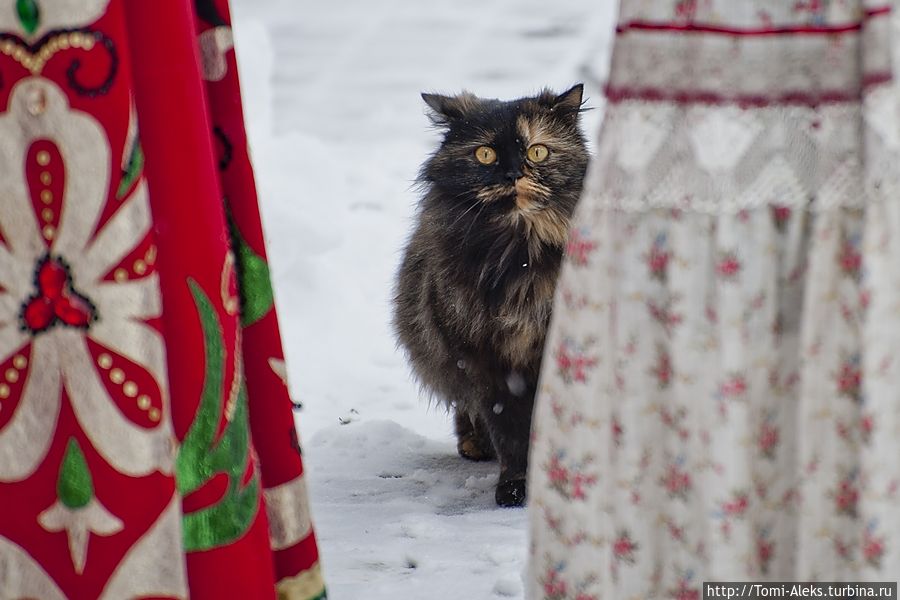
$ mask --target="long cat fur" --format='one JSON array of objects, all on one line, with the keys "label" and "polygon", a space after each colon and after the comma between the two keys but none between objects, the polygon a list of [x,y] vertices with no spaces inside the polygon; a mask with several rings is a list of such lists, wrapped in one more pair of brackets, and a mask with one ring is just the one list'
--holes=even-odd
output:
[{"label": "long cat fur", "polygon": [[[532,408],[556,282],[572,214],[581,192],[588,156],[578,122],[584,89],[579,85],[559,95],[546,90],[537,96],[507,102],[481,99],[467,93],[456,96],[423,95],[434,123],[444,132],[443,142],[424,164],[418,180],[424,191],[415,225],[396,282],[394,328],[421,384],[455,411],[459,453],[475,460],[499,457],[501,474],[495,497],[500,506],[521,505],[525,499],[525,478]],[[482,145],[495,149],[498,159],[492,166],[478,163],[474,151]],[[526,159],[528,148],[539,143],[549,148],[549,157],[539,164]]]}]

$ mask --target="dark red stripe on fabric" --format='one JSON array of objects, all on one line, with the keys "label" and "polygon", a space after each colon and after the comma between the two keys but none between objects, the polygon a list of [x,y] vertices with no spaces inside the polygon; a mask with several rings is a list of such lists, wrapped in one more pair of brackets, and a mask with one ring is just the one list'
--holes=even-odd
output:
[{"label": "dark red stripe on fabric", "polygon": [[892,6],[885,6],[881,7],[867,9],[864,14],[866,18],[871,18],[886,15],[891,13],[893,9]]},{"label": "dark red stripe on fabric", "polygon": [[[860,22],[839,26],[795,26],[752,28],[736,28],[697,23],[683,23],[636,21],[631,21],[617,26],[616,32],[620,34],[631,30],[692,33],[703,33],[750,37],[761,36],[801,34],[821,35],[826,34],[839,34],[857,32],[863,28],[865,22]],[[868,9],[865,13],[866,20],[892,13],[891,6]]]},{"label": "dark red stripe on fabric", "polygon": [[[823,104],[859,101],[861,96],[858,92],[828,91],[813,94],[808,92],[788,92],[772,95],[727,95],[706,91],[674,91],[655,88],[632,88],[607,86],[605,92],[607,99],[611,104],[631,100],[640,100],[652,102],[666,102],[678,104],[737,105],[745,107],[759,107],[783,105],[794,105],[814,107]],[[892,81],[892,74],[872,74],[864,78],[862,85],[863,89]]]}]

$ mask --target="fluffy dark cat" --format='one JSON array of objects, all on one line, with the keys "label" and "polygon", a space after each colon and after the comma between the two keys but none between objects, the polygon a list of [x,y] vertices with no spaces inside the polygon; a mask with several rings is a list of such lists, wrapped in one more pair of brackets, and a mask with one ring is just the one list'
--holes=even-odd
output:
[{"label": "fluffy dark cat", "polygon": [[414,231],[408,243],[396,286],[394,327],[421,384],[454,409],[459,454],[473,460],[499,459],[501,473],[495,496],[500,506],[519,506],[526,500],[525,480],[532,409],[552,301],[571,216],[581,192],[588,156],[578,124],[584,87],[578,85],[560,95],[545,91],[537,96],[507,102],[478,98],[468,93],[453,97],[423,93],[433,121],[445,134],[439,149],[424,163],[419,180],[425,192]]}]

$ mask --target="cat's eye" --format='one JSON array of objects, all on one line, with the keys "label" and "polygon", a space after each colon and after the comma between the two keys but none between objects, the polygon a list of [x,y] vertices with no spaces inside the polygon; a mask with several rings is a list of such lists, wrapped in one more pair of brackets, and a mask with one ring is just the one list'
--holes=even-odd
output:
[{"label": "cat's eye", "polygon": [[549,149],[545,146],[541,144],[535,144],[528,148],[527,155],[529,160],[535,163],[540,163],[547,159],[549,155]]},{"label": "cat's eye", "polygon": [[493,148],[486,146],[480,146],[475,151],[475,155],[478,162],[484,165],[490,165],[497,161],[497,153]]}]

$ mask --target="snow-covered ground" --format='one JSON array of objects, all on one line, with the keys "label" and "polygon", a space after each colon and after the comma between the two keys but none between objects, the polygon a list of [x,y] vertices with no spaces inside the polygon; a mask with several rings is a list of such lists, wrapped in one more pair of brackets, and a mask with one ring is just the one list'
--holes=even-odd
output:
[{"label": "snow-covered ground", "polygon": [[[411,185],[420,164],[437,140],[424,115],[420,91],[454,92],[464,88],[485,96],[508,98],[534,93],[546,85],[561,91],[577,81],[586,81],[590,106],[603,109],[598,84],[605,74],[615,6],[613,0],[455,0],[440,3],[417,0],[233,0],[234,19],[251,140],[293,393],[305,406],[298,418],[329,595],[335,600],[473,600],[523,597],[522,574],[526,552],[525,510],[497,509],[493,502],[496,464],[472,464],[458,458],[448,417],[422,400],[389,330],[391,283],[418,199]],[[602,110],[586,114],[585,128],[593,133]]]}]

